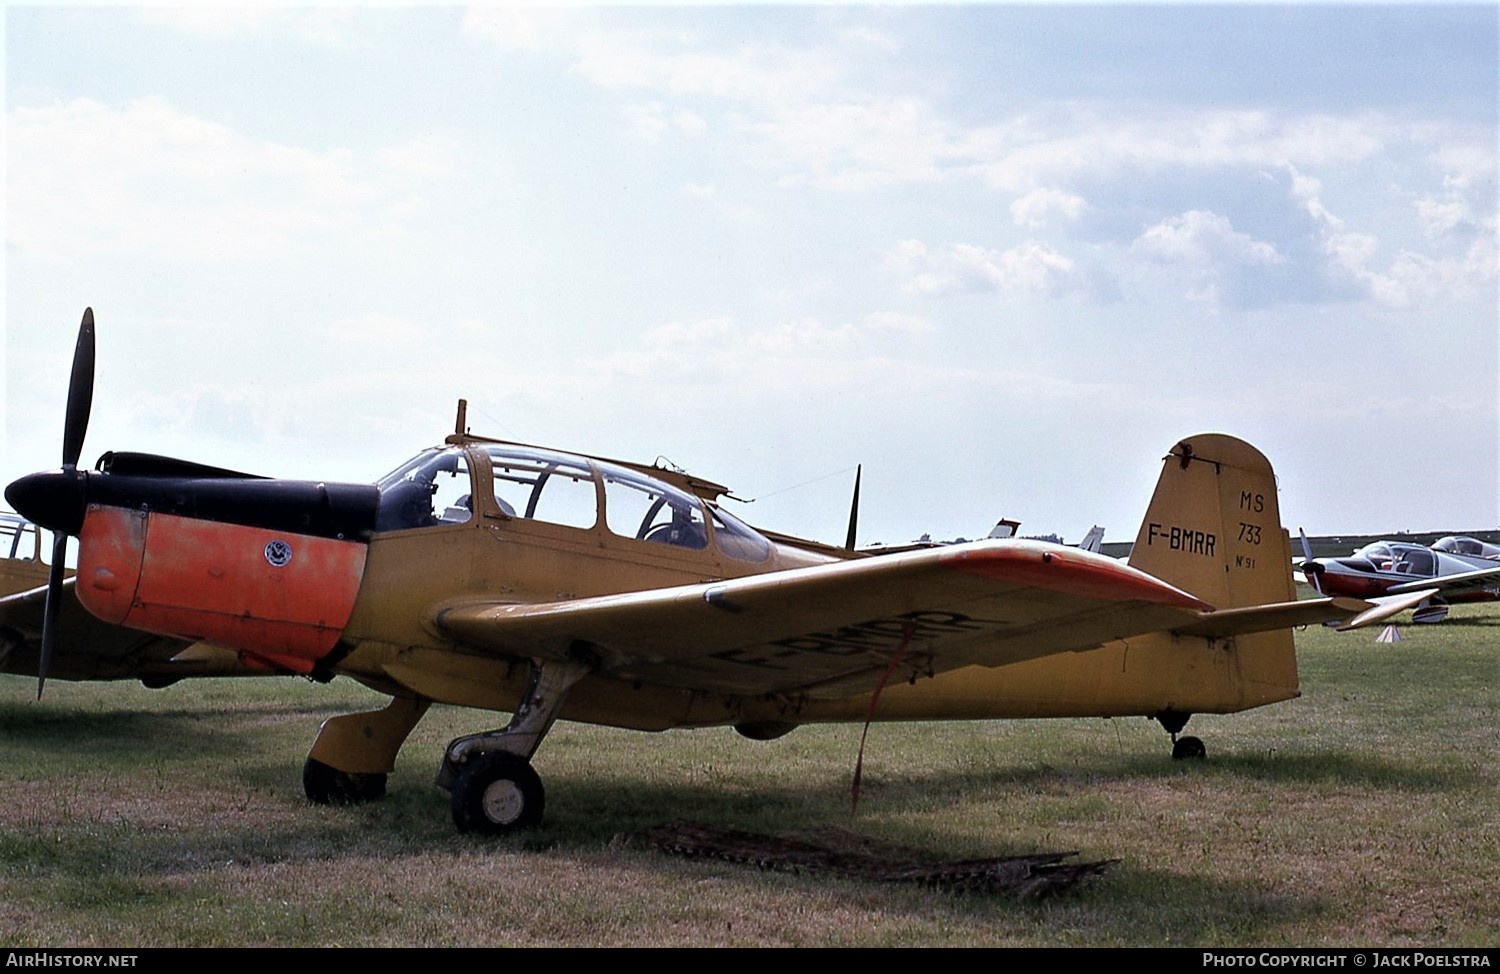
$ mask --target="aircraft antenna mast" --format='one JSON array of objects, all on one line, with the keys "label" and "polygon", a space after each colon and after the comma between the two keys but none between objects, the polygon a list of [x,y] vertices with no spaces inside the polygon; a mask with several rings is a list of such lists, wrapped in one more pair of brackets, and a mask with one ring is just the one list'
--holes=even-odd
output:
[{"label": "aircraft antenna mast", "polygon": [[861,475],[862,471],[862,463],[856,467],[856,474],[845,548],[850,551],[854,550],[857,524]]}]

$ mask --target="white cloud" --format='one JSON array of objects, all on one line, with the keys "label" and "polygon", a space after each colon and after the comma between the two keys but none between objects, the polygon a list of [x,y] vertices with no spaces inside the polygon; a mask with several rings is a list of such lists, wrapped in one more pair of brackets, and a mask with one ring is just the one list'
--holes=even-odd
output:
[{"label": "white cloud", "polygon": [[856,330],[851,324],[829,325],[810,317],[794,321],[781,323],[769,329],[758,331],[747,336],[747,347],[756,352],[780,356],[791,356],[811,353],[817,355],[841,352],[854,345]]},{"label": "white cloud", "polygon": [[1468,241],[1479,235],[1493,237],[1497,227],[1496,188],[1496,154],[1475,146],[1450,144],[1442,147],[1433,154],[1433,163],[1444,172],[1440,191],[1419,197],[1414,202],[1419,219],[1429,237]]},{"label": "white cloud", "polygon": [[841,38],[856,45],[887,52],[896,52],[902,48],[902,42],[889,33],[861,25],[843,29],[838,33]]},{"label": "white cloud", "polygon": [[303,41],[326,44],[337,44],[343,41],[344,27],[355,11],[352,6],[298,6],[257,3],[236,4],[200,4],[189,6],[140,8],[139,15],[143,22],[165,26],[187,33],[205,37],[222,38],[244,33],[262,32],[273,28],[284,31]]},{"label": "white cloud", "polygon": [[210,37],[223,37],[238,33],[258,30],[287,15],[289,9],[265,4],[222,5],[216,4],[200,4],[189,6],[150,6],[141,8],[137,14],[143,22],[165,26],[187,33]]},{"label": "white cloud", "polygon": [[[746,152],[789,182],[805,182],[836,191],[856,191],[888,185],[939,180],[952,168],[982,163],[989,135],[977,136],[944,120],[916,96],[871,96],[850,87],[849,73],[834,50],[746,43],[729,52],[703,49],[693,34],[669,31],[592,31],[575,33],[571,43],[575,69],[585,78],[605,88],[655,90],[664,98],[629,110],[633,129],[655,139],[674,131],[691,137],[707,128],[705,102],[716,101],[734,113],[738,132],[751,140]],[[862,49],[882,46],[881,35],[850,35]],[[665,100],[694,103],[694,109],[666,108]]]},{"label": "white cloud", "polygon": [[418,347],[425,339],[423,328],[417,323],[407,319],[391,315],[371,312],[362,315],[334,320],[322,328],[323,340],[337,347],[383,346],[381,353],[387,353],[390,347],[403,348]]},{"label": "white cloud", "polygon": [[1156,261],[1187,267],[1199,273],[1210,273],[1227,264],[1274,264],[1284,261],[1273,246],[1235,231],[1227,217],[1206,211],[1194,210],[1167,219],[1147,229],[1131,245],[1134,252]]},{"label": "white cloud", "polygon": [[[1350,229],[1345,220],[1330,211],[1320,199],[1321,183],[1292,170],[1292,195],[1316,223],[1323,252],[1329,257],[1329,273],[1357,285],[1370,299],[1389,307],[1409,307],[1423,299],[1463,293],[1474,294],[1493,287],[1500,270],[1496,260],[1493,182],[1484,181],[1482,161],[1462,175],[1444,180],[1453,196],[1442,203],[1426,197],[1413,203],[1418,217],[1429,237],[1456,237],[1468,244],[1458,255],[1433,257],[1402,248],[1384,270],[1377,266],[1382,241],[1374,235]],[[1469,199],[1488,196],[1488,203],[1482,213]],[[1464,154],[1470,163],[1483,158]]]},{"label": "white cloud", "polygon": [[947,244],[933,251],[916,239],[899,242],[888,254],[886,266],[907,277],[906,290],[912,293],[934,295],[958,292],[992,292],[1015,296],[1029,293],[1056,296],[1074,293],[1085,293],[1089,290],[1086,276],[1074,261],[1045,243],[1032,241],[1002,252],[970,244]]},{"label": "white cloud", "polygon": [[1291,163],[1306,165],[1345,164],[1373,156],[1402,133],[1399,125],[1380,116],[1338,117],[1319,115],[1286,115],[1257,111],[1189,110],[1145,111],[1099,104],[1061,107],[1043,122],[1031,117],[1025,127],[1014,125],[996,134],[994,155],[974,167],[994,187],[1017,192],[1070,180],[1082,175],[1116,175],[1137,170],[1154,171],[1167,168],[1278,167]]},{"label": "white cloud", "polygon": [[689,198],[700,201],[707,205],[715,212],[725,219],[736,223],[756,220],[757,213],[752,207],[725,199],[713,183],[687,183],[682,186],[681,192]]},{"label": "white cloud", "polygon": [[668,322],[645,331],[641,337],[641,344],[657,349],[672,348],[687,348],[695,352],[706,347],[717,346],[733,339],[738,331],[732,319],[727,317],[717,317],[687,322]]},{"label": "white cloud", "polygon": [[573,37],[587,13],[584,8],[555,5],[514,6],[502,4],[475,4],[466,10],[462,26],[467,33],[484,38],[505,50],[536,52],[554,52],[571,48]]},{"label": "white cloud", "polygon": [[876,312],[868,315],[862,320],[862,327],[873,333],[885,333],[909,335],[931,334],[937,329],[929,319],[895,312]]},{"label": "white cloud", "polygon": [[1463,201],[1455,200],[1442,201],[1430,198],[1415,200],[1415,208],[1425,231],[1429,237],[1440,237],[1456,231],[1476,229],[1476,224],[1470,211]]},{"label": "white cloud", "polygon": [[1033,229],[1043,228],[1055,216],[1067,221],[1076,221],[1083,213],[1087,205],[1082,197],[1054,189],[1039,188],[1013,201],[1010,208],[1013,220],[1017,225]]},{"label": "white cloud", "polygon": [[976,148],[961,132],[937,116],[924,101],[911,97],[880,100],[790,104],[766,112],[759,120],[745,122],[741,130],[755,137],[755,157],[765,165],[783,172],[786,183],[805,182],[834,191],[860,191],[892,185],[935,182],[945,179],[956,167],[976,161]]},{"label": "white cloud", "polygon": [[1130,244],[1129,253],[1159,267],[1184,287],[1183,297],[1216,308],[1224,304],[1245,306],[1262,305],[1275,301],[1274,289],[1269,288],[1265,272],[1270,267],[1285,264],[1286,260],[1272,245],[1235,230],[1228,217],[1202,210],[1192,210],[1166,219],[1146,229]]},{"label": "white cloud", "polygon": [[367,156],[340,149],[317,151],[250,138],[226,126],[186,115],[159,99],[143,99],[119,108],[81,97],[65,104],[11,111],[6,134],[10,173],[7,194],[9,244],[23,251],[62,260],[88,253],[112,252],[198,260],[243,260],[328,245],[328,234],[378,237],[400,228],[421,205],[423,186],[447,174],[454,145],[438,138],[385,147]]},{"label": "white cloud", "polygon": [[707,124],[702,117],[686,109],[673,107],[659,101],[624,106],[621,110],[628,131],[643,141],[654,142],[661,140],[666,134],[673,133],[690,138],[702,135],[707,129]]},{"label": "white cloud", "polygon": [[453,160],[460,147],[456,141],[445,137],[431,136],[376,150],[374,157],[379,167],[388,170],[398,178],[405,177],[421,180],[444,178],[453,173]]},{"label": "white cloud", "polygon": [[817,52],[795,50],[772,45],[742,44],[734,53],[725,54],[688,49],[697,40],[687,33],[659,31],[588,32],[577,37],[575,68],[586,78],[602,86],[656,88],[680,97],[717,97],[749,104],[769,105],[806,99],[811,93],[827,91],[840,74],[834,62]]}]

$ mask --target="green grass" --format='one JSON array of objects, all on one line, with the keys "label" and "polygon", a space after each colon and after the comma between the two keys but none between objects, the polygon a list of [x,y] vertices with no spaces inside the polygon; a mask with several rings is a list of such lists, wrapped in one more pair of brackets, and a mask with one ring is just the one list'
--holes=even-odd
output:
[{"label": "green grass", "polygon": [[[1374,633],[1300,632],[1302,699],[1234,716],[1196,716],[1188,728],[1209,746],[1207,763],[1171,763],[1166,733],[1147,719],[877,725],[870,732],[859,813],[851,819],[849,787],[860,728],[809,726],[773,743],[751,743],[726,730],[642,734],[560,724],[536,757],[549,794],[546,826],[516,839],[494,841],[456,835],[448,821],[447,796],[430,784],[439,754],[449,738],[493,725],[492,714],[434,707],[404,750],[386,802],[355,808],[310,807],[301,799],[300,765],[322,719],[379,704],[379,698],[346,680],[322,687],[295,680],[203,681],[151,692],[134,685],[51,684],[38,704],[32,680],[0,677],[0,946],[453,945],[1377,945],[1492,946],[1500,944],[1500,720],[1500,612],[1477,606],[1436,627],[1402,626],[1403,643],[1377,644]],[[1040,903],[889,887],[822,876],[767,873],[728,863],[685,861],[612,843],[619,832],[681,817],[772,833],[833,824],[956,858],[1061,849],[1122,862],[1095,887]]]}]

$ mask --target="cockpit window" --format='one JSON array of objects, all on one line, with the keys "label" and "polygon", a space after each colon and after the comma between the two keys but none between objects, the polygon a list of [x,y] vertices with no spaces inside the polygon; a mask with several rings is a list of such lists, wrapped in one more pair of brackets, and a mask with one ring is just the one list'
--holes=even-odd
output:
[{"label": "cockpit window", "polygon": [[605,486],[607,526],[612,533],[623,537],[692,549],[705,549],[708,543],[702,504],[696,497],[663,483],[621,468],[605,467],[602,471]]},{"label": "cockpit window", "polygon": [[8,514],[0,514],[0,557],[15,560],[40,560],[40,538],[36,526],[17,516]]},{"label": "cockpit window", "polygon": [[710,508],[710,514],[713,520],[715,541],[725,555],[736,560],[754,563],[764,562],[769,556],[771,548],[769,540],[727,512],[717,508]]},{"label": "cockpit window", "polygon": [[380,493],[376,530],[383,531],[468,522],[472,516],[471,483],[467,458],[461,449],[451,448],[424,452],[377,482]]},{"label": "cockpit window", "polygon": [[586,462],[565,455],[515,448],[489,448],[495,499],[502,512],[513,517],[532,519],[581,528],[592,528],[597,522],[597,498],[593,473]]},{"label": "cockpit window", "polygon": [[1426,576],[1432,576],[1436,574],[1436,558],[1432,550],[1422,547],[1403,547],[1397,549],[1400,558],[1396,570],[1405,573]]},{"label": "cockpit window", "polygon": [[1401,544],[1374,543],[1360,550],[1358,554],[1370,562],[1377,571],[1384,572],[1430,576],[1436,573],[1436,559],[1431,550],[1420,546]]},{"label": "cockpit window", "polygon": [[1376,543],[1367,546],[1356,552],[1356,556],[1364,558],[1378,571],[1388,571],[1392,570],[1395,560],[1389,547],[1381,543]]},{"label": "cockpit window", "polygon": [[1476,556],[1484,556],[1484,544],[1475,538],[1464,536],[1459,537],[1449,536],[1438,539],[1431,547],[1437,550],[1457,554]]}]

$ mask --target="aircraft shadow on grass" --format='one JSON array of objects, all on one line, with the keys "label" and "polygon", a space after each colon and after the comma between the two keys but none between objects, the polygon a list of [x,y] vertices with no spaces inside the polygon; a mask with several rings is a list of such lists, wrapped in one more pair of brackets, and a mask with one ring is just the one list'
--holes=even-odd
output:
[{"label": "aircraft shadow on grass", "polygon": [[[182,897],[182,876],[288,862],[338,864],[349,858],[366,864],[374,849],[381,859],[398,863],[407,856],[442,870],[441,856],[473,854],[448,832],[427,824],[433,797],[414,783],[393,789],[384,805],[330,808],[321,820],[269,825],[238,817],[226,827],[133,829],[122,821],[72,830],[61,827],[0,830],[0,863],[12,871],[43,870],[63,883],[92,889],[90,907],[101,913],[109,911],[110,896],[136,910],[154,905],[165,908]],[[1066,899],[1083,910],[1070,921],[1081,939],[1123,943],[1142,942],[1143,935],[1181,944],[1231,936],[1247,938],[1322,915],[1328,906],[1318,897],[1275,889],[1260,879],[1229,881],[1196,876],[1191,862],[1150,865],[1126,860],[1095,885]],[[748,895],[772,882],[786,896],[800,889],[866,903],[871,890],[887,884],[805,871],[771,879],[761,870],[733,862],[703,861],[687,865],[667,856],[622,852],[621,874],[645,877],[713,873],[720,883],[742,887]],[[951,911],[954,924],[982,922],[994,912],[1029,914],[1037,907],[1005,896],[960,896],[947,891],[902,887],[907,891],[880,904],[881,913],[931,917],[934,911]],[[586,835],[571,819],[589,814],[580,806],[553,826],[496,841],[495,855],[594,856],[609,839]],[[580,787],[577,797],[628,802],[652,809],[682,797],[677,789],[622,787],[603,790]],[[700,796],[699,806],[686,810],[728,818],[743,814],[743,801],[720,794]],[[773,793],[766,798],[794,812],[805,803],[800,797]],[[917,838],[911,843],[941,857],[940,840]],[[1035,851],[999,844],[990,852],[999,857]],[[1191,909],[1163,909],[1163,891],[1170,889],[1170,900],[1192,904]],[[836,822],[838,827],[859,832],[857,820]],[[101,872],[110,876],[106,890],[98,889]],[[796,817],[799,832],[809,819]]]}]

